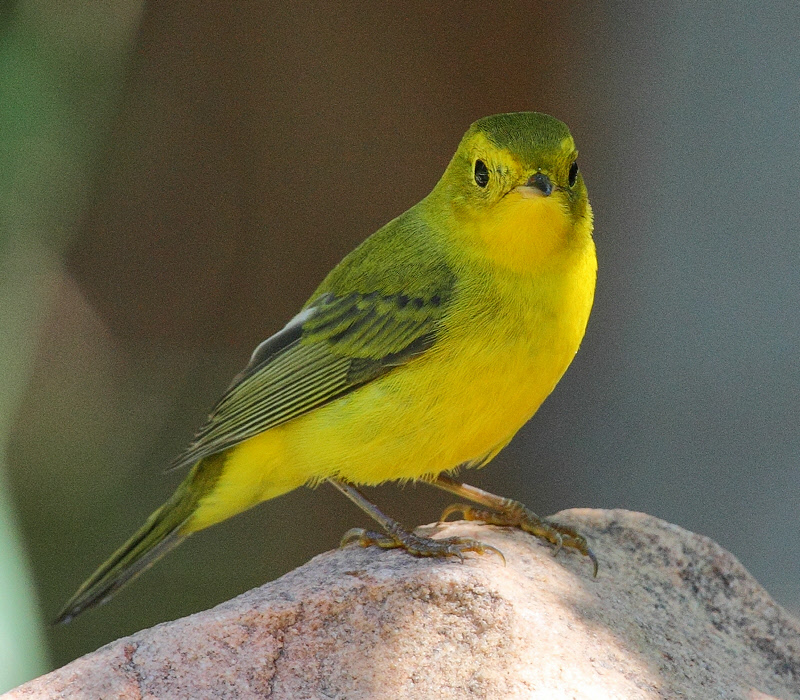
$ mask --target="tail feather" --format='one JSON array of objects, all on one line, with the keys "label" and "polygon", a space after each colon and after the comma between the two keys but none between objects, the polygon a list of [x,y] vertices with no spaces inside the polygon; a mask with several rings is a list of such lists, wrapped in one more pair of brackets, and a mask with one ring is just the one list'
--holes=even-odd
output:
[{"label": "tail feather", "polygon": [[104,563],[93,574],[66,603],[53,624],[67,623],[85,610],[105,602],[119,589],[150,566],[158,559],[187,537],[179,531],[189,516],[174,498],[150,516],[143,526]]},{"label": "tail feather", "polygon": [[66,603],[53,624],[67,623],[84,611],[107,601],[113,594],[186,538],[192,531],[202,528],[195,527],[191,529],[187,527],[203,498],[212,492],[222,472],[227,456],[225,451],[205,458],[197,463],[185,480],[166,503],[149,517],[142,527],[105,562],[95,572]]}]

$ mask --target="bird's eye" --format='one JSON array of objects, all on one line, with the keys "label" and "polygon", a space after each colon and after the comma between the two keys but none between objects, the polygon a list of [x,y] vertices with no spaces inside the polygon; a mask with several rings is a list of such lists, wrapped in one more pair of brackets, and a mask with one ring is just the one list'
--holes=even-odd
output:
[{"label": "bird's eye", "polygon": [[482,188],[486,187],[489,181],[489,172],[485,163],[480,160],[476,160],[474,167],[474,178],[477,185]]},{"label": "bird's eye", "polygon": [[570,167],[568,175],[568,184],[571,189],[576,183],[579,170],[578,165],[576,160]]}]

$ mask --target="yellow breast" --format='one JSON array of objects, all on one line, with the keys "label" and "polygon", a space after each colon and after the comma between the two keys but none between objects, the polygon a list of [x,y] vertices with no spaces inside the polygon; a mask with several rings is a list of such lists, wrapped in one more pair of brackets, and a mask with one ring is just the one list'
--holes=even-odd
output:
[{"label": "yellow breast", "polygon": [[[285,426],[286,434],[295,433],[302,464],[319,478],[336,474],[355,483],[373,484],[392,479],[415,479],[478,460],[502,448],[535,412],[569,366],[583,337],[593,300],[596,272],[595,249],[587,226],[576,241],[576,232],[553,228],[552,239],[544,241],[548,250],[529,251],[530,243],[519,231],[505,233],[521,252],[512,265],[500,264],[485,255],[467,257],[459,261],[457,296],[433,349],[415,361],[335,402]],[[563,220],[563,213],[542,207],[543,214]],[[505,245],[503,255],[514,246]]]}]

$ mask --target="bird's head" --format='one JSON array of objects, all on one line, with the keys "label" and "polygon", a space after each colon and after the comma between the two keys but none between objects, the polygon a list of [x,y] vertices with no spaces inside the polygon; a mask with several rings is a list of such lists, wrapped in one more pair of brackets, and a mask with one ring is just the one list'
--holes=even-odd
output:
[{"label": "bird's head", "polygon": [[561,249],[582,245],[591,237],[592,217],[586,187],[578,167],[575,143],[566,125],[553,117],[535,112],[521,112],[489,116],[475,122],[466,133],[442,178],[429,197],[435,208],[449,218],[453,228],[478,242],[492,258],[511,267],[527,267]]}]

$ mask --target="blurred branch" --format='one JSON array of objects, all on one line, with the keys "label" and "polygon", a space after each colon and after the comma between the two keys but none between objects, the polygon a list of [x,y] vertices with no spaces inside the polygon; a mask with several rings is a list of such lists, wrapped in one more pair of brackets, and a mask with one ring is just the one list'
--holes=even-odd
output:
[{"label": "blurred branch", "polygon": [[0,37],[0,268],[0,409],[0,692],[42,672],[46,661],[32,584],[4,479],[8,441],[15,413],[35,360],[37,333],[48,306],[51,284],[57,274],[60,256],[86,202],[93,168],[107,133],[142,6],[140,0],[123,0],[107,3],[70,3],[29,0],[5,10]]}]

